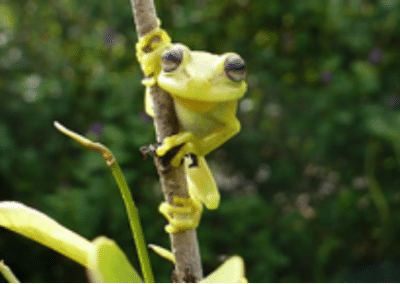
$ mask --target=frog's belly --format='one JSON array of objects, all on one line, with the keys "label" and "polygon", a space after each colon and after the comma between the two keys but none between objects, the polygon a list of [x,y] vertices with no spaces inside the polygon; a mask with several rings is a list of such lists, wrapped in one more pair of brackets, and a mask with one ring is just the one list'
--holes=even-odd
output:
[{"label": "frog's belly", "polygon": [[199,138],[203,138],[212,132],[217,128],[221,127],[223,125],[219,122],[214,118],[213,118],[212,114],[215,109],[207,112],[198,113],[183,106],[175,101],[175,108],[181,129],[180,131],[188,131],[192,133]]}]

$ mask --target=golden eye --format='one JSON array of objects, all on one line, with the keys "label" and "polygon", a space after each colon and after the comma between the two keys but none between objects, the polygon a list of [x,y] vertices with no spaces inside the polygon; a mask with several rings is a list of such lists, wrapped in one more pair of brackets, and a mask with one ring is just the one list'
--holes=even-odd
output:
[{"label": "golden eye", "polygon": [[226,74],[228,78],[235,82],[239,82],[244,80],[246,76],[246,64],[244,60],[238,55],[234,54],[227,57],[225,61],[224,68]]},{"label": "golden eye", "polygon": [[182,47],[178,45],[171,47],[170,49],[165,51],[162,55],[162,68],[164,72],[169,72],[173,71],[177,69],[181,63],[183,59],[184,51]]}]

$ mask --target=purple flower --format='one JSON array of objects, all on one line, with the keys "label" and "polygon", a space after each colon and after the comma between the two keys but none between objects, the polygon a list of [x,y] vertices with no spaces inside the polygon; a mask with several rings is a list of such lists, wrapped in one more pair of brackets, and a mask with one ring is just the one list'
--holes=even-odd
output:
[{"label": "purple flower", "polygon": [[381,49],[379,48],[374,48],[376,49],[372,49],[369,54],[368,59],[372,64],[378,64],[382,61],[383,55],[383,53]]},{"label": "purple flower", "polygon": [[400,100],[398,96],[396,95],[390,95],[385,99],[385,103],[386,107],[390,110],[394,110],[399,108],[400,104]]},{"label": "purple flower", "polygon": [[103,132],[104,128],[104,125],[103,124],[99,122],[96,122],[92,124],[89,129],[89,132],[96,136],[100,136]]},{"label": "purple flower", "polygon": [[325,70],[321,73],[320,78],[321,82],[326,83],[324,84],[329,84],[333,79],[333,75],[330,70]]},{"label": "purple flower", "polygon": [[112,28],[109,28],[105,30],[103,34],[103,40],[106,46],[111,47],[115,44],[116,30]]}]

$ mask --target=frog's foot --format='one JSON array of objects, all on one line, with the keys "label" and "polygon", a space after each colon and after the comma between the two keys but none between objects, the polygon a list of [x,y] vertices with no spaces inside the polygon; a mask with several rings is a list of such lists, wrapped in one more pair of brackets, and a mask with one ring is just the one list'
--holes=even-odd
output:
[{"label": "frog's foot", "polygon": [[176,205],[172,205],[164,201],[159,207],[159,211],[165,216],[169,223],[165,228],[167,233],[176,233],[185,231],[190,229],[194,229],[198,227],[201,218],[201,214],[203,209],[201,204],[194,200],[190,198],[183,198],[175,196],[173,200]]},{"label": "frog's foot", "polygon": [[157,148],[156,153],[159,156],[164,156],[168,151],[177,146],[183,145],[175,155],[171,161],[171,165],[175,167],[179,166],[179,165],[186,154],[191,153],[197,154],[198,151],[196,145],[197,138],[190,132],[184,132],[176,135],[171,136],[164,139],[162,145]]}]

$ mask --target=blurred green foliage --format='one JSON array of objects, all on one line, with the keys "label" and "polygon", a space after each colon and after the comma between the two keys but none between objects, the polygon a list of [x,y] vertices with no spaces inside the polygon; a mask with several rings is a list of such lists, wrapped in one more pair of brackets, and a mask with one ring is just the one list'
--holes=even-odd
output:
[{"label": "blurred green foliage", "polygon": [[[400,0],[357,0],[343,1],[321,0],[297,1],[232,0],[198,1],[159,0],[155,2],[163,25],[175,42],[181,42],[193,49],[202,49],[217,53],[236,51],[247,60],[249,91],[240,104],[239,115],[243,128],[240,134],[208,157],[221,189],[223,202],[216,212],[206,211],[198,231],[205,272],[210,273],[227,255],[238,254],[244,257],[249,282],[399,281],[400,245],[396,241],[400,236],[400,195],[399,189],[400,137]],[[142,77],[134,52],[136,37],[129,1],[82,1],[2,0],[0,9],[0,200],[17,200],[43,211],[64,225],[90,239],[102,234],[116,240],[137,268],[138,264],[122,201],[111,175],[100,156],[83,149],[53,129],[54,120],[107,145],[120,162],[139,208],[146,237],[149,242],[168,247],[168,237],[163,231],[165,221],[157,211],[161,198],[152,161],[143,161],[137,148],[154,142],[153,125],[143,112],[143,86],[139,83]],[[1,228],[0,235],[0,255],[23,282],[86,282],[83,268],[38,245]],[[172,266],[156,256],[151,255],[157,281],[169,281]]]}]

